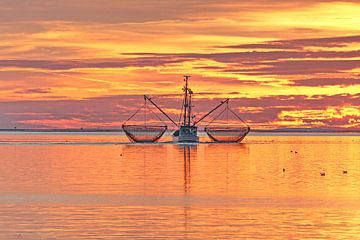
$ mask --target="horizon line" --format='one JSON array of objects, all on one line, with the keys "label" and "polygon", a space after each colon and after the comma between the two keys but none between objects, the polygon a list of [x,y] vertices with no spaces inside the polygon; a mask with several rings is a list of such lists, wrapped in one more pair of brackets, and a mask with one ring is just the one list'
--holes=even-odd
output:
[{"label": "horizon line", "polygon": [[[50,129],[42,128],[27,129],[23,128],[1,128],[0,132],[124,132],[121,128],[117,129],[112,129],[114,128],[109,129],[87,128],[48,128]],[[315,133],[313,132],[324,133],[360,133],[360,129],[358,130],[327,129],[311,128],[287,128],[285,129],[271,129],[267,130],[263,129],[253,129],[249,132],[265,132],[263,133],[270,132],[286,133],[302,132]]]}]

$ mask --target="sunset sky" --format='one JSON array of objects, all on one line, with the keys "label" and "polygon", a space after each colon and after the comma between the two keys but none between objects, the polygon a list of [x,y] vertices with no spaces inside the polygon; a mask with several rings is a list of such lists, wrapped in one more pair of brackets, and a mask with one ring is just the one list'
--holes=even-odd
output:
[{"label": "sunset sky", "polygon": [[176,118],[181,102],[180,95],[184,75],[191,75],[191,88],[196,93],[194,109],[198,117],[225,98],[231,98],[231,106],[255,129],[269,129],[293,127],[347,129],[360,130],[360,1],[327,1],[305,0],[283,1],[263,0],[247,1],[225,0],[91,0],[81,1],[59,0],[55,1],[35,0],[1,0],[0,12],[0,128],[117,128],[143,101],[142,94],[148,94]]}]

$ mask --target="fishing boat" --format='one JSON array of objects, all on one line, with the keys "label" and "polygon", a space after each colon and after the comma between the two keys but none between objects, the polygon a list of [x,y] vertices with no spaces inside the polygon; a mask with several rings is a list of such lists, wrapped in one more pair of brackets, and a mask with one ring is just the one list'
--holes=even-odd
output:
[{"label": "fishing boat", "polygon": [[197,134],[197,126],[194,124],[192,124],[192,120],[194,117],[194,115],[192,115],[192,97],[193,93],[191,89],[188,87],[188,83],[190,76],[184,76],[185,85],[183,89],[184,93],[184,97],[183,102],[181,109],[181,110],[183,112],[183,116],[181,112],[180,116],[182,116],[182,122],[178,130],[176,130],[173,134],[173,141],[176,142],[198,142],[199,138]]},{"label": "fishing boat", "polygon": [[[195,116],[192,112],[193,105],[192,98],[194,93],[189,87],[189,82],[190,76],[184,76],[184,86],[182,90],[184,94],[182,103],[180,117],[178,123],[173,120],[165,111],[148,96],[144,94],[144,105],[142,106],[131,116],[123,123],[122,128],[130,141],[146,143],[159,141],[168,128],[167,124],[162,120],[154,110],[149,109],[149,105],[148,102],[160,113],[176,127],[176,130],[172,133],[173,142],[184,143],[194,143],[199,142],[198,129],[198,124],[222,107],[226,107],[204,127],[204,130],[211,140],[215,142],[228,142],[232,143],[237,142],[241,142],[250,131],[250,127],[240,118],[238,114],[229,107],[229,99],[222,101],[210,111],[197,120],[194,120]],[[144,121],[141,123],[129,123],[133,117],[137,115],[142,110],[144,110]],[[149,113],[150,111],[158,120],[157,122],[153,121],[149,121],[148,117]],[[234,125],[234,121],[229,122],[229,114],[234,116],[232,118],[238,120]],[[218,121],[220,117],[225,115],[227,117],[227,121]]]}]

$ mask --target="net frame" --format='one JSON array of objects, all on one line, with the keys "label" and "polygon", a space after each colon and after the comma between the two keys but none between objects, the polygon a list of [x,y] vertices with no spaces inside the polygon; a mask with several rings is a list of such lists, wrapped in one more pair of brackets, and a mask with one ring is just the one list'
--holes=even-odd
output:
[{"label": "net frame", "polygon": [[[226,103],[226,107],[211,121],[205,126],[204,130],[207,134],[210,139],[215,142],[228,142],[230,143],[241,142],[246,136],[250,131],[250,128],[248,124],[244,121],[230,108],[229,109],[228,103]],[[242,127],[238,125],[229,124],[229,112],[233,114],[243,125]],[[224,112],[226,115],[226,123],[222,125],[218,125],[212,126],[213,122],[219,118]],[[221,135],[216,136],[216,133],[219,134],[223,134]]]},{"label": "net frame", "polygon": [[[210,127],[212,126],[208,127],[205,127],[205,131],[210,139],[215,142],[230,142],[228,143],[235,142],[241,142],[246,136],[250,131],[250,127],[244,127],[240,128],[237,126],[232,127],[226,126],[218,126]],[[221,135],[215,135],[218,134],[221,133]],[[226,133],[231,133],[227,135],[226,134]]]},{"label": "net frame", "polygon": [[[133,142],[145,143],[156,142],[161,138],[166,131],[168,126],[164,125],[135,125],[137,124],[129,125],[124,125],[123,123],[122,128],[123,130],[130,141]],[[144,135],[135,135],[135,133],[142,133],[145,132],[150,133],[154,133],[153,135],[147,134],[149,135],[142,134]]]},{"label": "net frame", "polygon": [[[147,101],[144,96],[144,104],[137,109],[134,114],[131,115],[122,125],[122,129],[128,138],[131,142],[146,143],[157,142],[161,138],[168,128],[166,124],[162,120],[154,111],[147,107]],[[128,124],[126,123],[136,116],[144,108],[144,124]],[[148,115],[147,111],[154,115],[160,122],[164,123],[163,125],[148,124]]]}]

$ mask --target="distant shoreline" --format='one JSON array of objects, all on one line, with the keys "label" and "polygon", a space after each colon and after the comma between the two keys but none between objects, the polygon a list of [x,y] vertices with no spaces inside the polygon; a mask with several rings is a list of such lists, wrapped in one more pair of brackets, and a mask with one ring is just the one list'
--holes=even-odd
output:
[{"label": "distant shoreline", "polygon": [[119,129],[0,129],[0,132],[123,132],[123,130]]},{"label": "distant shoreline", "polygon": [[[250,131],[252,132],[265,133],[360,133],[360,130],[341,130],[319,129],[284,129],[264,130],[260,130],[255,129]],[[123,132],[123,130],[121,129],[88,129],[82,128],[84,129],[0,129],[0,132],[74,132],[78,133],[83,132]]]},{"label": "distant shoreline", "polygon": [[251,132],[256,132],[273,133],[360,133],[360,130],[251,130]]}]

